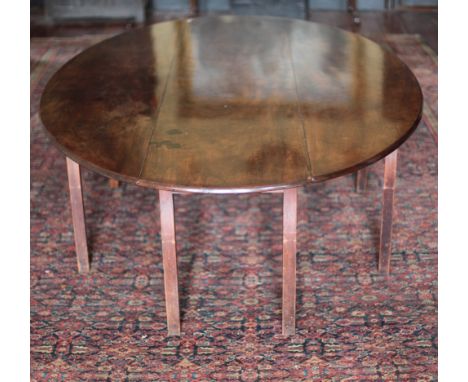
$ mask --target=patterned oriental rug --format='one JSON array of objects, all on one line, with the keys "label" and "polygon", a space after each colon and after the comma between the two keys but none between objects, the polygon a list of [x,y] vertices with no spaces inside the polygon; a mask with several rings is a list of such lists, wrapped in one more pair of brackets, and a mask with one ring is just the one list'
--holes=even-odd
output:
[{"label": "patterned oriental rug", "polygon": [[412,68],[422,85],[425,98],[424,117],[417,131],[400,149],[391,276],[387,279],[376,271],[383,170],[382,162],[370,167],[368,192],[354,193],[352,175],[301,189],[299,193],[297,335],[286,339],[281,336],[281,297],[282,211],[281,196],[272,194],[229,196],[175,196],[183,336],[166,337],[166,329],[157,195],[154,191],[127,184],[111,190],[106,178],[84,170],[84,187],[90,251],[93,257],[91,274],[84,276],[77,274],[64,157],[50,143],[41,129],[38,111],[40,95],[48,79],[63,63],[88,46],[107,37],[102,35],[73,38],[31,39],[31,378],[35,381],[301,381],[436,381],[437,376],[437,59],[433,52],[415,35],[388,35],[388,45]]}]

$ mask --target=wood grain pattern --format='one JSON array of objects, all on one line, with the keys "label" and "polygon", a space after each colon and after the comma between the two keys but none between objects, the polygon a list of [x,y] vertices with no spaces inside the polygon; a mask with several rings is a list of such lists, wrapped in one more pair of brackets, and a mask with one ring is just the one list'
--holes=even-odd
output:
[{"label": "wood grain pattern", "polygon": [[397,167],[397,160],[398,150],[396,150],[385,158],[384,178],[383,195],[383,201],[381,225],[380,237],[379,260],[379,270],[384,273],[389,274],[390,270],[391,250],[393,213],[394,205],[394,196],[396,183]]},{"label": "wood grain pattern", "polygon": [[173,194],[168,191],[161,190],[159,193],[159,199],[161,226],[161,235],[163,262],[164,278],[164,286],[166,307],[168,335],[180,335],[180,319],[179,306],[178,283],[175,232],[174,210],[173,199]]},{"label": "wood grain pattern", "polygon": [[80,169],[79,164],[68,158],[66,160],[70,197],[70,201],[74,234],[75,247],[77,259],[78,271],[81,273],[88,273],[90,269],[89,257],[87,243],[85,218]]},{"label": "wood grain pattern", "polygon": [[284,190],[283,203],[283,286],[282,309],[282,332],[284,336],[295,335],[295,317],[296,295],[296,260],[297,216],[297,188]]},{"label": "wood grain pattern", "polygon": [[54,143],[75,161],[105,175],[144,186],[175,191],[224,193],[268,191],[321,181],[355,171],[382,158],[400,145],[412,132],[420,119],[422,103],[421,91],[413,74],[398,58],[378,45],[358,35],[311,22],[270,17],[228,16],[212,16],[161,23],[128,32],[103,42],[83,52],[58,71],[48,83],[41,100],[41,118]]}]

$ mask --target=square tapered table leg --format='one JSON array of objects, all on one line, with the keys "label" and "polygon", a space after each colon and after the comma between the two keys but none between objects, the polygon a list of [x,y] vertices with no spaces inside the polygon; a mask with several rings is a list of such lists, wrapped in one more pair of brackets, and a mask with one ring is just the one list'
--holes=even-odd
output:
[{"label": "square tapered table leg", "polygon": [[88,273],[90,268],[86,234],[85,218],[80,168],[79,164],[67,157],[66,159],[70,198],[74,234],[75,248],[77,258],[78,270],[81,273]]},{"label": "square tapered table leg", "polygon": [[368,173],[367,168],[362,168],[364,169],[359,170],[356,172],[355,185],[356,192],[361,192],[366,190],[367,186],[368,177]]},{"label": "square tapered table leg", "polygon": [[177,264],[176,251],[174,214],[173,193],[169,191],[159,190],[159,198],[161,225],[162,254],[163,258],[164,284],[168,334],[171,335],[180,335],[180,323],[179,302],[178,287]]},{"label": "square tapered table leg", "polygon": [[282,332],[284,336],[295,335],[295,316],[296,294],[296,260],[297,204],[297,188],[292,188],[284,191],[283,198],[283,286],[282,309]]},{"label": "square tapered table leg", "polygon": [[383,193],[383,200],[382,215],[380,236],[379,263],[378,267],[381,272],[388,274],[390,271],[391,247],[392,233],[393,213],[394,205],[394,197],[396,181],[397,167],[397,158],[398,150],[395,150],[385,158],[384,180]]}]

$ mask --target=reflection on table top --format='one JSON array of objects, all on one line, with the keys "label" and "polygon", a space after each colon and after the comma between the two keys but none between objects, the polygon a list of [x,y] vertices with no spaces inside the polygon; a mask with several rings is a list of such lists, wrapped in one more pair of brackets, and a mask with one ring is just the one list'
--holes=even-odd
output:
[{"label": "reflection on table top", "polygon": [[298,20],[266,17],[219,16],[167,22],[125,33],[94,46],[77,56],[54,75],[45,89],[41,103],[41,119],[52,138],[69,157],[101,173],[145,185],[171,189],[213,192],[232,192],[265,190],[323,180],[352,171],[382,157],[403,142],[416,126],[421,114],[422,95],[415,77],[399,59],[376,44],[360,36],[322,25]]}]

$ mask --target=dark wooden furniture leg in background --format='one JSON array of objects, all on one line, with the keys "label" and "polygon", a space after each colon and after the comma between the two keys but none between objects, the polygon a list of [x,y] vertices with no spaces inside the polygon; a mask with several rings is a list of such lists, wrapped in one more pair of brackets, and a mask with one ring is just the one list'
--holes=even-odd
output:
[{"label": "dark wooden furniture leg in background", "polygon": [[361,21],[357,10],[357,0],[347,0],[347,3],[348,13],[349,11],[352,15],[354,24],[359,25]]},{"label": "dark wooden furniture leg in background", "polygon": [[78,271],[81,273],[86,273],[90,270],[86,233],[84,208],[82,190],[80,168],[79,164],[67,157],[66,159],[68,179],[69,186],[71,207],[75,245],[75,249],[77,257]]},{"label": "dark wooden furniture leg in background", "polygon": [[199,1],[197,0],[190,0],[190,12],[193,17],[195,17],[199,16]]},{"label": "dark wooden furniture leg in background", "polygon": [[163,258],[164,284],[165,298],[167,319],[168,335],[180,335],[180,324],[179,303],[178,286],[177,265],[176,250],[173,193],[169,191],[159,190],[159,197],[161,228],[162,254]]},{"label": "dark wooden furniture leg in background", "polygon": [[363,169],[357,171],[356,173],[355,184],[355,188],[357,192],[361,192],[366,190],[367,186],[368,174],[367,168],[363,168]]},{"label": "dark wooden furniture leg in background", "polygon": [[284,191],[283,198],[283,286],[282,309],[282,332],[284,336],[295,335],[295,316],[296,294],[296,251],[297,217],[297,188],[292,188]]},{"label": "dark wooden furniture leg in background", "polygon": [[384,180],[383,193],[383,200],[382,215],[380,237],[379,260],[379,270],[384,273],[388,274],[390,270],[391,248],[393,211],[394,203],[394,195],[396,179],[397,165],[397,158],[398,150],[395,150],[385,158]]}]

